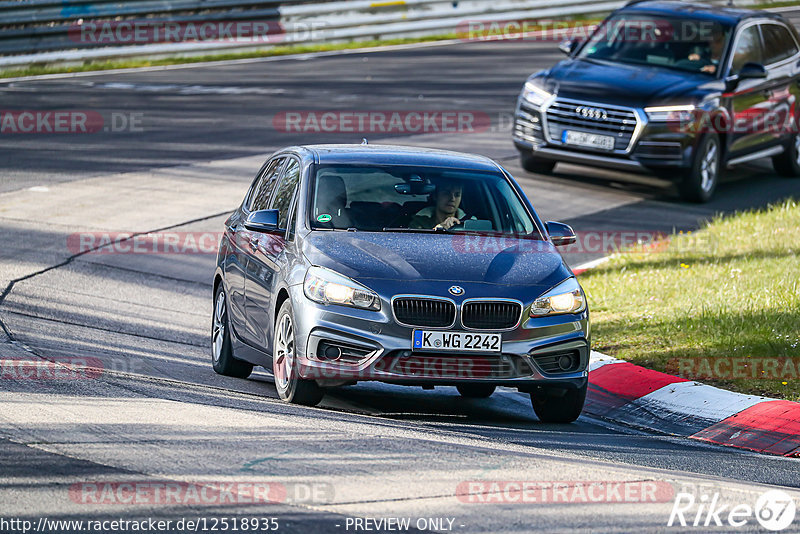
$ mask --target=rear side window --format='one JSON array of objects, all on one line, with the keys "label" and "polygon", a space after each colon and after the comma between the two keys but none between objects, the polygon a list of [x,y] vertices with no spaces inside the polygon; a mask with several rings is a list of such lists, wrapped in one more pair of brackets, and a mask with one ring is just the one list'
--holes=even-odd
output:
[{"label": "rear side window", "polygon": [[730,73],[737,74],[746,63],[757,63],[762,64],[764,63],[758,27],[754,25],[742,30],[737,39]]},{"label": "rear side window", "polygon": [[761,28],[764,41],[764,64],[769,65],[779,62],[797,54],[798,50],[795,40],[788,29],[782,25],[774,24],[763,24]]},{"label": "rear side window", "polygon": [[289,211],[294,193],[299,182],[300,174],[300,166],[298,161],[294,159],[290,159],[284,172],[279,185],[272,202],[270,208],[279,210],[279,219],[278,223],[279,227],[285,229],[287,225]]},{"label": "rear side window", "polygon": [[280,171],[286,158],[277,158],[268,164],[261,177],[253,193],[249,207],[250,211],[262,210],[267,209],[271,195],[277,183]]}]

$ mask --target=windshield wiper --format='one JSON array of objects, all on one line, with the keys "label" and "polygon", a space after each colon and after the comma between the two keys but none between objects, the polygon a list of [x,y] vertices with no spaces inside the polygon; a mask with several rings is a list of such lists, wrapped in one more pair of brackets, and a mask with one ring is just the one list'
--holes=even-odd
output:
[{"label": "windshield wiper", "polygon": [[388,228],[386,227],[381,230],[384,232],[393,232],[416,233],[432,233],[438,231],[433,229],[419,228]]}]

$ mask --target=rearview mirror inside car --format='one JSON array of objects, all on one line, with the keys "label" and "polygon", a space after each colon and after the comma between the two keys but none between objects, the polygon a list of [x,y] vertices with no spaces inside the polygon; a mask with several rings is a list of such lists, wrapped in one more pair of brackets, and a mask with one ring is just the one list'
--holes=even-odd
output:
[{"label": "rearview mirror inside car", "polygon": [[435,187],[429,180],[417,175],[411,175],[405,183],[396,184],[394,187],[397,193],[405,195],[426,195],[435,191]]},{"label": "rearview mirror inside car", "polygon": [[548,221],[545,225],[552,242],[556,246],[563,246],[575,243],[577,238],[572,228],[568,225],[558,222]]}]

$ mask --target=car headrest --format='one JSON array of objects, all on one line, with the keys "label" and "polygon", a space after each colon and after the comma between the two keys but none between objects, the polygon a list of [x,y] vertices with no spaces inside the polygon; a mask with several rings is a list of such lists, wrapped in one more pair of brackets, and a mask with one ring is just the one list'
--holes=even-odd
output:
[{"label": "car headrest", "polygon": [[317,212],[338,212],[346,207],[347,203],[347,195],[344,181],[341,176],[335,175],[323,175],[318,179],[317,190]]}]

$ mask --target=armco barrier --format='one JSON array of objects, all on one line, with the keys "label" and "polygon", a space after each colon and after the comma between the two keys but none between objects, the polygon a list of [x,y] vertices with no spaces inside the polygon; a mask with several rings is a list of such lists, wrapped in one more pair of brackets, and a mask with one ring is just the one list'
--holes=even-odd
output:
[{"label": "armco barrier", "polygon": [[[13,68],[33,64],[60,63],[64,64],[129,57],[151,57],[202,55],[267,48],[279,44],[342,42],[455,33],[467,21],[500,21],[550,19],[556,17],[608,12],[625,4],[627,0],[592,1],[584,0],[406,0],[375,0],[286,2],[271,0],[0,0],[0,68]],[[174,28],[173,38],[159,38],[158,32],[168,25]],[[211,35],[194,36],[199,27],[211,28]],[[121,33],[128,37],[134,34],[131,25],[143,30],[133,38],[120,38]],[[736,0],[737,7],[749,4],[756,0]],[[225,34],[230,22],[238,31]],[[727,3],[727,0],[713,0],[707,3]]]}]

